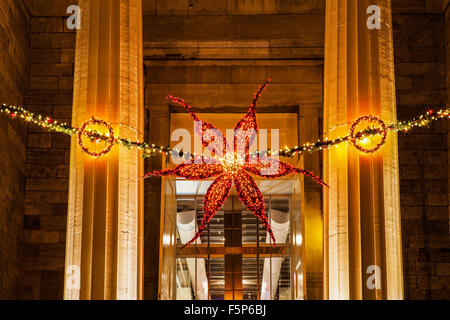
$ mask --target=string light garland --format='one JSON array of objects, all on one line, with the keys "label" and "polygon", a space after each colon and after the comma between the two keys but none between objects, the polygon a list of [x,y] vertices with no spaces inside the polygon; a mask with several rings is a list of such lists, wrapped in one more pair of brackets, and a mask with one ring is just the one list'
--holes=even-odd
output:
[{"label": "string light garland", "polygon": [[[234,151],[229,151],[221,158],[214,154],[217,147],[222,145],[223,150],[229,150],[225,136],[211,124],[202,121],[202,127],[197,127],[196,134],[200,136],[203,145],[213,153],[213,157],[206,157],[200,154],[186,152],[168,147],[115,137],[113,128],[105,121],[93,118],[87,121],[79,128],[70,126],[66,123],[61,123],[51,118],[35,114],[21,107],[11,106],[4,104],[0,106],[0,112],[8,114],[12,119],[21,119],[26,122],[34,124],[49,131],[63,133],[71,136],[77,135],[79,144],[84,152],[95,158],[103,156],[110,152],[114,145],[120,144],[130,149],[135,148],[143,151],[143,158],[160,155],[170,155],[192,161],[178,166],[174,169],[150,172],[144,178],[170,175],[195,180],[203,180],[216,177],[206,194],[204,202],[204,217],[194,238],[183,246],[189,246],[202,234],[210,220],[226,200],[233,185],[237,188],[240,201],[258,217],[262,220],[275,245],[275,239],[270,225],[265,214],[265,205],[263,197],[254,180],[250,175],[273,179],[292,174],[301,174],[309,176],[318,184],[327,186],[324,181],[311,172],[297,168],[273,158],[273,156],[292,157],[297,154],[324,150],[349,142],[362,153],[373,153],[380,149],[385,143],[389,132],[407,132],[414,128],[427,126],[433,121],[450,118],[450,108],[435,111],[431,109],[424,114],[411,120],[398,122],[387,125],[378,117],[371,115],[367,115],[355,120],[351,127],[348,135],[331,140],[318,141],[314,143],[307,143],[300,147],[289,148],[287,146],[277,151],[268,150],[249,153],[250,146],[256,137],[257,126],[256,113],[256,105],[260,96],[269,83],[269,79],[258,91],[248,112],[235,126]],[[200,121],[190,105],[181,99],[169,96],[169,100],[186,108],[191,115],[194,121]],[[96,143],[105,142],[105,147],[99,152],[91,151],[83,141],[85,137]],[[368,140],[377,136],[381,136],[381,141],[372,147],[365,146]],[[375,123],[375,126],[369,126],[359,132],[356,128],[364,122]],[[90,126],[98,126],[106,128],[107,132],[103,133],[87,128]],[[221,139],[217,142],[215,135],[208,133],[211,129],[221,134]],[[245,155],[239,155],[237,145],[244,145]],[[241,133],[249,130],[254,133],[249,136]]]},{"label": "string light garland", "polygon": [[[269,83],[268,80],[258,91],[248,112],[236,125],[234,131],[238,133],[234,137],[233,151],[228,151],[224,156],[214,163],[206,163],[182,164],[173,169],[149,172],[144,178],[159,176],[174,176],[194,180],[203,180],[211,178],[216,178],[207,191],[203,204],[204,216],[198,228],[196,235],[182,247],[190,246],[203,233],[207,225],[228,197],[233,184],[237,191],[240,201],[262,221],[272,240],[273,247],[277,243],[269,222],[265,214],[265,204],[264,199],[255,181],[250,174],[266,178],[277,178],[292,174],[303,174],[313,178],[316,183],[326,186],[325,182],[311,172],[297,168],[273,158],[267,157],[252,157],[250,162],[250,145],[256,137],[257,123],[255,108],[260,96]],[[225,136],[216,128],[212,124],[202,121],[202,126],[197,128],[196,133],[200,138],[204,147],[213,153],[218,146],[231,150]],[[194,122],[200,121],[190,105],[180,98],[167,97],[172,101],[186,108],[191,115]],[[211,129],[220,134],[222,141],[217,141],[209,136],[204,140],[205,133]],[[240,153],[238,149],[240,145],[244,145],[244,154]],[[251,135],[247,136],[241,133],[252,129]]]},{"label": "string light garland", "polygon": [[[4,104],[0,106],[0,112],[6,113],[13,119],[20,119],[34,124],[52,132],[57,132],[72,135],[78,134],[81,129],[72,127],[64,123],[60,123],[50,118],[35,114],[21,107],[11,106]],[[287,146],[277,151],[273,151],[269,149],[266,151],[257,151],[249,156],[271,156],[292,157],[297,154],[310,153],[328,149],[350,141],[351,139],[351,134],[348,135],[331,140],[325,139],[324,141],[320,140],[314,143],[310,142],[298,147],[291,148]],[[115,138],[114,144],[121,144],[129,149],[136,148],[143,151],[142,158],[147,158],[160,155],[171,155],[175,157],[187,160],[192,160],[203,156],[199,154],[195,153],[194,154],[180,150],[173,149],[167,146],[158,146],[154,144],[148,144],[144,142],[132,141],[129,139]],[[406,133],[415,128],[427,126],[432,122],[437,120],[450,118],[450,107],[438,111],[428,110],[425,114],[408,121],[403,121],[386,125],[387,132],[401,132]],[[367,128],[354,134],[354,139],[358,140],[370,137],[382,133],[380,129]],[[110,137],[92,130],[84,133],[84,134],[98,141],[109,141]]]},{"label": "string light garland", "polygon": [[[98,143],[103,141],[110,144],[109,151],[115,144],[120,144],[129,149],[135,148],[143,151],[143,158],[147,158],[152,156],[165,155],[176,152],[174,150],[168,147],[158,146],[154,144],[150,145],[144,142],[132,141],[129,139],[119,138],[121,137],[115,138],[113,134],[112,127],[106,122],[102,120],[94,119],[96,121],[89,120],[83,124],[80,128],[70,126],[66,123],[62,123],[49,117],[45,117],[41,115],[33,113],[21,107],[11,106],[4,104],[0,106],[0,112],[8,114],[11,119],[20,119],[28,123],[34,124],[48,131],[66,134],[71,136],[76,135],[78,136],[78,142],[83,151],[95,158],[105,155],[109,152],[103,152],[99,155],[94,152],[90,155],[89,149],[84,147],[82,141],[80,144],[80,134]],[[93,130],[87,129],[87,125],[95,124],[107,127],[109,132],[103,133]],[[189,159],[193,159],[194,155],[187,153],[177,152],[177,155]]]},{"label": "string light garland", "polygon": [[45,117],[41,115],[37,115],[29,111],[22,108],[23,107],[9,106],[5,104],[0,106],[0,112],[6,113],[13,119],[20,119],[34,124],[49,131],[62,133],[70,135],[76,134],[77,130],[69,126],[65,123],[59,123],[58,121],[54,120],[49,117]]},{"label": "string light garland", "polygon": [[[35,114],[21,107],[11,106],[4,104],[0,106],[0,112],[6,113],[13,119],[20,119],[34,124],[52,132],[57,132],[69,135],[77,135],[80,129],[72,127],[64,123],[60,123],[50,118]],[[314,143],[310,142],[298,147],[291,148],[287,146],[277,151],[273,151],[269,149],[266,151],[256,151],[250,156],[270,156],[293,157],[298,154],[310,153],[328,149],[332,147],[336,147],[351,140],[351,134],[331,140],[319,140]],[[158,146],[154,144],[148,144],[144,142],[132,141],[130,139],[116,138],[113,144],[121,144],[129,149],[136,148],[143,151],[142,158],[147,158],[160,155],[171,155],[175,157],[187,160],[192,160],[203,156],[199,154],[173,149],[167,146]],[[387,133],[392,132],[401,132],[406,133],[415,128],[428,126],[432,122],[442,119],[450,119],[450,107],[438,111],[428,110],[425,114],[408,121],[403,121],[386,125]],[[380,129],[367,128],[354,134],[354,139],[358,140],[370,137],[382,133]],[[111,138],[95,131],[89,131],[84,134],[98,141],[107,141]]]},{"label": "string light garland", "polygon": [[[428,126],[431,122],[443,119],[450,119],[450,109],[448,106],[447,108],[436,111],[429,109],[426,113],[419,116],[408,121],[402,121],[388,125],[384,125],[386,130],[382,127],[377,128],[369,127],[357,133],[353,133],[353,140],[360,140],[381,134],[384,136],[385,131],[387,139],[387,132],[401,132],[406,133],[415,128]],[[324,141],[319,140],[315,143],[307,143],[300,147],[288,148],[280,149],[277,155],[284,157],[292,157],[296,154],[302,154],[308,152],[314,152],[328,149],[332,147],[336,147],[341,144],[349,142],[352,138],[352,134],[350,132],[347,136],[341,137],[331,140],[325,139]],[[361,117],[354,122],[352,126],[361,119]],[[373,116],[369,116],[373,118],[378,118]]]}]

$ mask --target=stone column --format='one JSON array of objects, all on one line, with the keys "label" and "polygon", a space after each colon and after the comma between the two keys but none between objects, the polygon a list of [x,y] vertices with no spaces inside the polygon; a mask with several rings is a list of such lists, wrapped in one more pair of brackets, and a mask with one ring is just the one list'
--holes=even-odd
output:
[{"label": "stone column", "polygon": [[[161,178],[145,179],[145,234],[144,232],[145,244],[144,256],[146,262],[144,272],[144,294],[145,300],[155,300],[160,299],[161,285],[160,279],[162,267],[160,263],[162,238],[161,230],[163,230],[161,225],[164,221],[162,218],[163,212],[161,211],[162,201],[165,201],[164,185]],[[149,141],[158,145],[170,145],[170,117],[168,105],[164,100],[165,96],[161,94],[159,102],[147,96],[146,100],[153,104],[146,106],[149,111]],[[146,172],[163,169],[163,164],[167,159],[159,157],[155,157],[148,160]],[[151,89],[147,88],[146,92],[150,95]]]},{"label": "stone column", "polygon": [[[359,152],[349,144],[340,146],[324,152],[324,178],[332,188],[324,190],[324,298],[329,299],[403,299],[400,205],[399,200],[398,150],[396,134],[389,133],[386,145],[378,152],[368,155]],[[327,0],[326,12],[324,93],[324,135],[330,139],[347,135],[354,120],[361,116],[369,114],[378,116],[388,123],[396,121],[396,110],[391,13],[391,0]],[[367,28],[367,21],[371,14],[366,11],[371,4],[380,7],[381,29],[371,29]],[[376,266],[379,270],[378,278],[380,289],[370,289],[366,282],[374,283],[369,277],[375,273],[369,266]]]},{"label": "stone column", "polygon": [[[143,251],[143,181],[139,179],[143,174],[143,162],[140,151],[129,150],[122,146],[114,146],[111,152],[105,156],[95,159],[82,152],[76,140],[73,136],[71,151],[66,256],[65,299],[142,299]],[[74,85],[74,95],[72,125],[78,127],[93,116],[109,122],[113,128],[116,136],[125,137],[135,140],[143,140],[143,54],[142,31],[142,0],[78,0],[81,11],[81,28],[77,33]]]},{"label": "stone column", "polygon": [[[323,300],[323,288],[322,284],[323,274],[323,239],[322,200],[322,187],[310,179],[301,176],[301,205],[303,232],[303,251],[305,299],[310,300]],[[308,105],[299,106],[299,129],[300,145],[319,139],[319,115],[322,111],[319,105]],[[304,168],[313,172],[320,172],[320,153],[308,153],[303,155],[303,160],[299,166]]]}]

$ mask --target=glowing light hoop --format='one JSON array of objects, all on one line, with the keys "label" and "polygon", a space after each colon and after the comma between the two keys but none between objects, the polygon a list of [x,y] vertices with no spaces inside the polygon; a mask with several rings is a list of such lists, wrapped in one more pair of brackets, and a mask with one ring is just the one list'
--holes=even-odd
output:
[{"label": "glowing light hoop", "polygon": [[[359,118],[353,123],[350,132],[350,141],[355,148],[364,153],[373,153],[377,151],[386,143],[387,137],[387,129],[385,124],[379,117],[371,115],[367,115]],[[357,137],[357,133],[355,133],[356,128],[362,121],[375,122],[379,125],[378,129],[382,135],[381,140],[377,145],[371,148],[366,148],[362,146],[357,142],[361,137]]]},{"label": "glowing light hoop", "polygon": [[[78,131],[78,143],[82,150],[86,153],[95,158],[98,158],[103,156],[110,152],[115,142],[114,132],[113,129],[106,121],[98,119],[92,118],[84,123]],[[93,137],[86,132],[86,128],[90,125],[97,125],[102,126],[107,128],[109,132],[109,137],[106,137],[106,139],[102,139],[102,141],[106,141],[107,145],[102,151],[98,152],[94,152],[89,150],[84,144],[82,139],[83,135],[87,135],[89,137]]]}]

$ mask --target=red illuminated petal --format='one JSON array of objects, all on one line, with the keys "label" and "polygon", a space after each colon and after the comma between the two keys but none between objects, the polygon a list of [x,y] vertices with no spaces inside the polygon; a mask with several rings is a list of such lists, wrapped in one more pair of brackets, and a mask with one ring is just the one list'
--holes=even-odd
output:
[{"label": "red illuminated petal", "polygon": [[[257,102],[263,91],[267,87],[271,80],[270,79],[260,87],[258,91],[255,95],[253,102],[248,112],[237,124],[234,130],[236,134],[234,144],[234,149],[236,153],[238,145],[244,145],[245,154],[247,154],[250,146],[256,138],[257,124],[256,113],[255,111]],[[245,135],[246,131],[250,135]]]},{"label": "red illuminated petal", "polygon": [[281,177],[292,174],[302,174],[310,177],[317,183],[321,185],[328,186],[322,179],[311,172],[303,169],[296,168],[275,158],[263,157],[259,157],[256,164],[246,163],[244,169],[250,173],[261,177],[273,179]]},{"label": "red illuminated petal", "polygon": [[232,180],[228,174],[224,174],[215,180],[209,188],[205,196],[203,209],[204,211],[204,216],[202,221],[194,238],[187,243],[182,247],[188,246],[196,241],[197,238],[201,236],[210,220],[220,208],[228,197],[230,190],[232,186]]},{"label": "red illuminated petal", "polygon": [[218,164],[181,164],[174,169],[170,169],[161,171],[154,171],[149,173],[144,176],[144,178],[155,176],[175,176],[185,178],[192,180],[201,180],[210,178],[223,173],[223,169],[222,165]]},{"label": "red illuminated petal", "polygon": [[[221,130],[215,127],[209,123],[199,119],[196,114],[193,110],[191,106],[182,99],[171,96],[168,96],[167,99],[171,100],[171,101],[184,107],[189,111],[194,122],[199,122],[200,120],[202,124],[201,128],[198,126],[196,126],[196,133],[200,138],[203,145],[211,151],[216,151],[220,148],[220,144],[222,144],[222,152],[225,153],[226,151],[226,139],[225,135],[221,131]],[[222,141],[216,141],[216,136],[220,136]],[[216,133],[216,135],[212,134],[208,136],[208,132],[212,133]],[[212,129],[215,132],[211,132]]]},{"label": "red illuminated petal", "polygon": [[252,177],[242,170],[234,175],[234,183],[236,188],[238,192],[240,201],[261,220],[264,224],[273,241],[274,246],[276,241],[273,232],[265,214],[265,205],[263,197],[260,191]]}]

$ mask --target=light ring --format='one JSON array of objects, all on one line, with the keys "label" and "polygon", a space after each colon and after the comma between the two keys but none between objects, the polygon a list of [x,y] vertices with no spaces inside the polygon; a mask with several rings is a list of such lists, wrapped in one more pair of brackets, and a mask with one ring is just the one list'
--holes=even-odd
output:
[{"label": "light ring", "polygon": [[[359,118],[353,123],[350,132],[350,141],[355,148],[364,153],[373,153],[377,151],[386,143],[387,135],[387,129],[385,124],[379,117],[371,115],[367,115]],[[382,134],[381,141],[375,146],[371,148],[366,148],[362,146],[358,143],[359,137],[357,137],[355,131],[357,126],[363,121],[376,122],[379,126],[380,133]]]},{"label": "light ring", "polygon": [[[95,158],[98,158],[103,156],[110,152],[112,148],[116,141],[114,135],[113,129],[106,121],[98,119],[92,118],[84,123],[78,131],[78,143],[82,150],[86,153]],[[101,138],[106,141],[107,145],[102,151],[98,152],[94,152],[89,150],[84,144],[82,139],[83,135],[90,136],[86,132],[86,128],[90,125],[97,125],[102,126],[107,128],[109,132],[109,136]]]}]

